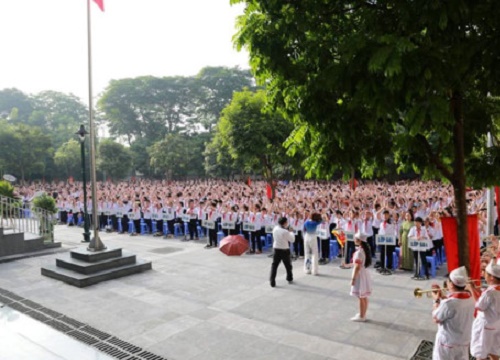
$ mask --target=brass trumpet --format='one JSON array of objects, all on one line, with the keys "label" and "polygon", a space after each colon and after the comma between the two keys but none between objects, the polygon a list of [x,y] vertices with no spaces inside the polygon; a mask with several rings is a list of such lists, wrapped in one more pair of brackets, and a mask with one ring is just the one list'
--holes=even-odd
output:
[{"label": "brass trumpet", "polygon": [[435,292],[440,292],[441,294],[440,298],[441,297],[445,297],[446,295],[446,290],[444,289],[436,289],[424,290],[419,288],[415,288],[414,291],[414,297],[417,298],[422,298],[424,294],[425,294],[427,298],[432,298],[432,293]]}]

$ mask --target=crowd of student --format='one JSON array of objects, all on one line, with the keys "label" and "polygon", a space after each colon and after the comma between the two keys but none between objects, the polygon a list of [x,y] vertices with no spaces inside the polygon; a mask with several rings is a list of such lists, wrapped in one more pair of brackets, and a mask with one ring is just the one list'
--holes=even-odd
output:
[{"label": "crowd of student", "polygon": [[[278,183],[276,187],[276,198],[272,201],[268,199],[265,182],[255,182],[250,186],[245,183],[217,180],[178,182],[139,180],[131,182],[109,183],[98,183],[97,199],[100,227],[135,235],[141,233],[141,223],[145,223],[147,231],[157,236],[184,233],[184,223],[188,224],[185,236],[197,240],[199,225],[208,233],[207,248],[217,247],[217,231],[220,225],[224,234],[243,233],[251,245],[250,253],[261,254],[262,250],[261,236],[271,232],[279,217],[286,216],[295,231],[297,240],[294,244],[294,257],[304,257],[304,240],[303,225],[313,212],[320,213],[324,221],[318,228],[319,248],[312,249],[312,267],[329,262],[331,230],[336,229],[353,233],[360,232],[366,235],[372,257],[376,256],[375,235],[395,235],[400,249],[400,268],[418,274],[415,264],[417,253],[413,254],[409,246],[409,239],[418,237],[416,233],[409,233],[415,227],[419,237],[431,240],[430,252],[440,252],[443,244],[440,218],[454,213],[453,188],[438,182],[405,181],[392,184],[377,182],[364,182],[354,190],[345,182],[325,182],[303,181]],[[55,196],[59,212],[59,218],[62,223],[81,224],[83,217],[83,193],[81,183],[56,183],[34,184],[17,188],[19,194],[28,200],[37,192],[44,191]],[[482,190],[467,192],[468,211],[479,215],[479,229],[482,239],[488,235],[486,228],[486,196]],[[393,254],[395,246],[383,246],[381,250],[379,264],[383,270],[393,268]],[[347,242],[346,262],[350,263],[354,248],[354,242]],[[87,201],[87,212],[92,213],[92,200],[90,196]],[[427,253],[421,252],[423,258]]]},{"label": "crowd of student", "polygon": [[[249,254],[262,254],[262,235],[274,234],[274,257],[270,280],[271,286],[276,286],[275,278],[278,264],[283,261],[287,270],[287,281],[294,281],[289,253],[291,243],[293,258],[304,257],[304,271],[309,274],[318,275],[318,265],[330,262],[330,242],[335,230],[354,234],[352,241],[345,242],[343,266],[352,267],[351,294],[359,299],[359,312],[350,320],[365,322],[372,282],[366,270],[377,254],[376,234],[396,237],[396,245],[379,246],[380,258],[375,267],[383,274],[393,267],[393,252],[397,244],[400,249],[399,269],[415,272],[414,277],[420,277],[420,265],[431,252],[439,253],[443,247],[441,217],[453,215],[455,211],[452,187],[438,182],[405,181],[392,184],[377,182],[366,182],[353,189],[347,184],[340,182],[297,181],[276,184],[276,196],[271,202],[264,182],[255,182],[250,186],[243,183],[218,180],[179,182],[140,180],[132,182],[98,183],[97,211],[101,228],[137,235],[144,228],[158,236],[171,236],[181,234],[183,240],[198,240],[201,228],[207,236],[206,249],[217,247],[217,234],[220,229],[225,234],[243,234],[250,244]],[[482,292],[469,285],[463,268],[456,269],[450,275],[446,298],[439,290],[432,294],[435,298],[433,318],[439,326],[433,355],[433,359],[467,359],[469,350],[480,359],[498,359],[500,339],[500,271],[498,238],[486,231],[486,194],[480,190],[467,191],[468,214],[478,214],[478,228],[482,250],[481,265],[487,288]],[[82,225],[84,204],[81,184],[49,183],[18,187],[18,194],[28,201],[38,192],[44,191],[53,195],[59,209],[58,219],[63,223]],[[414,240],[428,241],[427,252],[413,252],[410,245]],[[93,198],[88,198],[87,209],[91,214]],[[498,219],[495,219],[495,232],[498,232]],[[428,268],[424,266],[425,276],[429,278]],[[474,306],[479,314],[473,319]],[[467,291],[466,285],[474,288]]]}]

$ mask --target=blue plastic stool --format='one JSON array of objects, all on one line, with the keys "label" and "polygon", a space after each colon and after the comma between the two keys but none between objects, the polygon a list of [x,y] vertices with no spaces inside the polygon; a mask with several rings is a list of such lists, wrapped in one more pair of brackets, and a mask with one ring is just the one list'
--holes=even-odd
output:
[{"label": "blue plastic stool", "polygon": [[31,213],[30,209],[24,209],[23,214],[24,218],[31,218]]},{"label": "blue plastic stool", "polygon": [[329,259],[330,261],[338,256],[339,250],[338,246],[338,242],[335,240],[330,240],[330,257]]},{"label": "blue plastic stool", "polygon": [[169,234],[168,229],[168,225],[166,221],[164,221],[163,226],[163,235],[165,235],[165,236]]},{"label": "blue plastic stool", "polygon": [[266,242],[268,247],[272,248],[273,244],[273,238],[272,234],[268,233],[270,234],[266,234]]},{"label": "blue plastic stool", "polygon": [[130,234],[135,233],[136,233],[136,231],[134,223],[132,219],[130,220],[129,221],[129,227],[128,231]]},{"label": "blue plastic stool", "polygon": [[393,265],[392,269],[394,272],[397,268],[398,270],[399,264],[399,256],[395,250],[392,254],[393,260]]},{"label": "blue plastic stool", "polygon": [[270,247],[267,244],[266,238],[265,236],[261,236],[260,238],[260,242],[262,245],[262,250],[266,250]]},{"label": "blue plastic stool", "polygon": [[157,227],[157,222],[156,220],[152,220],[152,233],[155,234],[158,232]]},{"label": "blue plastic stool", "polygon": [[186,222],[184,222],[184,236],[187,236],[189,233],[188,223]]},{"label": "blue plastic stool", "polygon": [[431,265],[431,269],[430,273],[432,278],[435,278],[436,276],[437,260],[435,255],[433,256],[426,256],[426,264],[422,264],[421,267],[420,271],[420,275],[423,276],[425,275],[425,270],[424,266],[427,266],[427,262],[428,263]]},{"label": "blue plastic stool", "polygon": [[217,234],[217,246],[219,246],[220,242],[224,237],[224,233],[222,231],[218,231]]},{"label": "blue plastic stool", "polygon": [[441,252],[441,260],[442,264],[446,263],[447,262],[446,255],[445,247],[443,246],[442,245]]},{"label": "blue plastic stool", "polygon": [[68,214],[67,221],[67,225],[71,224],[69,223],[74,223],[73,220],[73,214]]},{"label": "blue plastic stool", "polygon": [[197,225],[197,229],[198,237],[200,238],[204,237],[204,233],[203,228],[199,225]]},{"label": "blue plastic stool", "polygon": [[180,228],[180,223],[175,223],[174,226],[174,236],[176,237],[180,237],[182,234]]},{"label": "blue plastic stool", "polygon": [[147,226],[143,219],[141,219],[140,225],[141,231],[141,235],[147,234],[148,228],[147,230]]},{"label": "blue plastic stool", "polygon": [[118,232],[121,233],[123,232],[122,219],[123,218],[118,218]]}]

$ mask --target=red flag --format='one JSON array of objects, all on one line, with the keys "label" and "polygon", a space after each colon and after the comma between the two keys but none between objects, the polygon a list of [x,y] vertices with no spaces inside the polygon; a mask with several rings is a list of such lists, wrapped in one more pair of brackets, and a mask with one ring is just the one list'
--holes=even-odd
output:
[{"label": "red flag", "polygon": [[498,186],[495,187],[496,200],[497,214],[497,218],[500,224],[500,187]]},{"label": "red flag", "polygon": [[102,12],[103,10],[104,12],[104,0],[94,0],[94,2],[98,5]]},{"label": "red flag", "polygon": [[333,230],[332,233],[337,239],[338,244],[343,248],[345,244],[346,238],[345,234],[343,231],[339,230]]},{"label": "red flag", "polygon": [[272,189],[270,184],[266,184],[266,194],[268,199],[272,200]]},{"label": "red flag", "polygon": [[[443,235],[445,247],[448,269],[448,273],[459,267],[458,252],[457,225],[456,217],[442,217],[442,223]],[[479,240],[478,219],[477,215],[468,215],[467,218],[469,245],[469,265],[470,273],[469,275],[471,279],[480,279],[480,251]]]},{"label": "red flag", "polygon": [[249,177],[247,177],[246,184],[247,186],[251,187],[252,183],[251,178]]},{"label": "red flag", "polygon": [[354,191],[356,190],[358,183],[358,181],[354,178],[352,178],[349,183],[350,188]]}]

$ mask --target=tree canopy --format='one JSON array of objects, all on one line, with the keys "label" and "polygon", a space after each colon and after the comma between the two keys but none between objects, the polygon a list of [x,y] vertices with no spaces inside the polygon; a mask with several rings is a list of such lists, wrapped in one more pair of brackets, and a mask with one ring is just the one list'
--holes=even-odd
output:
[{"label": "tree canopy", "polygon": [[496,164],[488,164],[485,153],[492,150],[485,149],[487,131],[492,128],[492,119],[498,108],[495,98],[499,89],[500,74],[496,63],[500,56],[497,20],[500,9],[494,1],[429,2],[425,1],[387,1],[283,2],[275,0],[232,0],[247,5],[244,14],[238,20],[238,31],[234,39],[238,47],[246,47],[250,53],[252,67],[259,81],[266,84],[273,105],[296,123],[294,134],[287,142],[291,152],[300,147],[308,156],[305,163],[310,175],[329,176],[336,168],[348,173],[354,168],[361,170],[366,177],[384,170],[384,158],[392,153],[401,171],[410,168],[426,176],[439,176],[454,185],[458,217],[462,264],[468,264],[465,201],[465,184],[484,185],[498,180],[498,172],[492,171],[499,160],[499,156],[489,156]]},{"label": "tree canopy", "polygon": [[223,111],[213,142],[214,146],[219,150],[218,154],[219,160],[225,159],[227,152],[234,161],[238,163],[243,170],[262,173],[263,177],[270,183],[274,180],[275,172],[279,165],[285,166],[290,163],[290,159],[285,153],[283,143],[293,128],[292,124],[277,113],[266,109],[266,94],[262,89],[255,92],[246,90],[235,93],[231,102]]}]

